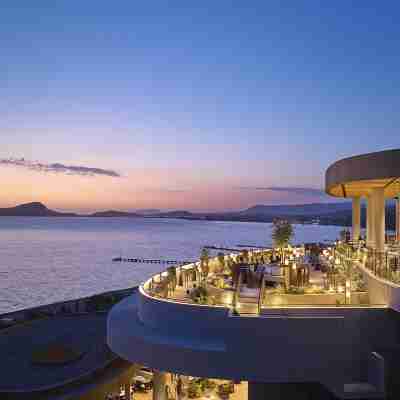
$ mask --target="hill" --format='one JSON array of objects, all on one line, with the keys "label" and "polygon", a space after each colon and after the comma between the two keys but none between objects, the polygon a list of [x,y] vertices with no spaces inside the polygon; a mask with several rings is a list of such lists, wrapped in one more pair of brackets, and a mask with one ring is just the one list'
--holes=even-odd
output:
[{"label": "hill", "polygon": [[142,215],[135,213],[127,212],[112,210],[106,210],[108,211],[104,211],[96,212],[87,216],[92,217],[127,217],[131,218],[138,217],[142,217]]},{"label": "hill", "polygon": [[336,212],[351,211],[351,203],[347,202],[341,203],[316,203],[297,205],[257,205],[240,212],[239,213],[243,215],[258,215],[278,217],[279,216],[321,216],[327,214],[331,214]]},{"label": "hill", "polygon": [[[318,220],[321,225],[328,225],[351,226],[352,220],[352,214],[351,203],[347,202],[335,203],[320,203],[297,205],[257,205],[241,211],[210,213],[195,213],[184,210],[180,210],[164,212],[156,212],[148,214],[133,212],[127,212],[115,210],[110,210],[97,212],[87,215],[81,215],[73,213],[64,213],[48,209],[43,203],[37,202],[32,202],[8,208],[0,208],[0,217],[5,216],[48,217],[96,217],[153,218],[177,218],[193,220],[226,221],[257,222],[271,222],[276,218],[283,218],[287,219],[293,223],[308,223],[312,221]],[[394,204],[389,202],[386,207],[386,225],[388,229],[395,230],[395,209]],[[365,206],[361,206],[361,224],[365,228]]]},{"label": "hill", "polygon": [[71,213],[63,213],[51,210],[46,207],[43,203],[37,202],[29,203],[18,205],[14,207],[4,208],[0,208],[0,216],[18,216],[41,217],[68,217],[77,216],[77,214]]}]

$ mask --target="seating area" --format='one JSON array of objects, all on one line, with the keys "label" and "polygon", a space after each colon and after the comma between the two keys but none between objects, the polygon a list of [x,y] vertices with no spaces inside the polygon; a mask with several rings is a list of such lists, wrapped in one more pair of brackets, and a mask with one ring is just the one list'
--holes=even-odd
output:
[{"label": "seating area", "polygon": [[337,246],[317,244],[289,247],[284,249],[246,250],[238,254],[232,254],[208,258],[204,268],[204,259],[197,263],[175,268],[171,268],[147,281],[144,286],[150,295],[178,302],[215,306],[231,307],[233,314],[261,314],[262,308],[313,306],[369,306],[369,298],[363,276],[353,263],[343,256],[343,249],[338,241]]},{"label": "seating area", "polygon": [[[152,371],[142,366],[131,381],[131,391],[130,398],[137,400],[152,400],[154,395],[153,390],[161,390],[165,393],[164,400],[185,400],[194,399],[203,400],[210,399],[233,400],[244,400],[248,398],[248,386],[247,382],[236,382],[229,380],[196,377],[181,375],[165,372],[162,373],[162,380],[157,379]],[[105,400],[126,400],[128,397],[125,392],[126,388],[122,386],[118,392],[108,394]]]}]

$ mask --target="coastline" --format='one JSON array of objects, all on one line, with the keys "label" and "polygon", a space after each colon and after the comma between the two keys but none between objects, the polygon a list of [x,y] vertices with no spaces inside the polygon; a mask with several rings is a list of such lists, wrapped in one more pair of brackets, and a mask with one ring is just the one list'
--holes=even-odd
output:
[{"label": "coastline", "polygon": [[252,223],[272,223],[275,218],[283,218],[288,219],[292,224],[299,225],[309,225],[332,226],[351,227],[351,221],[343,221],[339,220],[335,222],[327,222],[321,221],[318,223],[311,223],[309,218],[303,221],[282,216],[277,216],[272,218],[268,217],[263,218],[261,217],[245,217],[231,218],[208,216],[181,216],[165,216],[151,215],[129,216],[110,216],[80,215],[76,214],[74,215],[55,215],[51,216],[47,215],[0,215],[0,219],[5,218],[53,218],[60,219],[64,218],[83,219],[130,219],[155,219],[178,220],[200,221],[217,222],[229,222]]}]

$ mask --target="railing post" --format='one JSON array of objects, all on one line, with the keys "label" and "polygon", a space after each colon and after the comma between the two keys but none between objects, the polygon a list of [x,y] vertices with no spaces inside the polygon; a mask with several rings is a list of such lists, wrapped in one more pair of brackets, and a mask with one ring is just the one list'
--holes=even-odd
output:
[{"label": "railing post", "polygon": [[385,255],[386,272],[387,279],[386,277],[386,279],[390,280],[391,276],[390,278],[390,267],[389,262],[388,253],[384,253]]},{"label": "railing post", "polygon": [[241,272],[240,270],[238,280],[235,292],[234,299],[234,308],[236,311],[238,300],[240,290],[242,274],[242,270]]},{"label": "railing post", "polygon": [[262,278],[260,291],[259,295],[258,308],[258,314],[260,314],[264,298],[265,282],[265,275],[263,274]]}]

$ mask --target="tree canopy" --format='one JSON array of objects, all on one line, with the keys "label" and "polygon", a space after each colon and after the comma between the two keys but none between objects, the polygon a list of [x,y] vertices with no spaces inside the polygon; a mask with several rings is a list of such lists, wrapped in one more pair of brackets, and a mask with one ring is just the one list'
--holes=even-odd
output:
[{"label": "tree canopy", "polygon": [[294,235],[294,231],[291,223],[285,220],[278,220],[278,219],[273,221],[272,236],[275,246],[279,248],[283,248],[287,246]]}]

